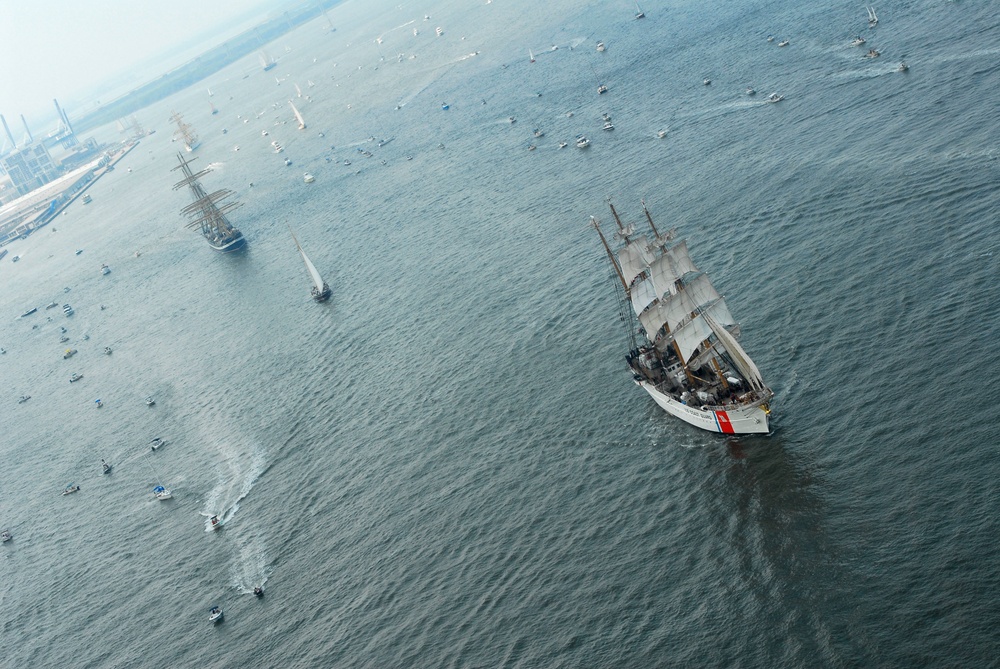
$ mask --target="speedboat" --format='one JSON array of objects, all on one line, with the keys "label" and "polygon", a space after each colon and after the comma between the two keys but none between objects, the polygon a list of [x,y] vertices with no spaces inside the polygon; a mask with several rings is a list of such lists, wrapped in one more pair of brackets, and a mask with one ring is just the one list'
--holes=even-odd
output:
[{"label": "speedboat", "polygon": [[880,56],[882,54],[877,49],[871,48],[864,56],[864,57],[869,58],[876,58]]},{"label": "speedboat", "polygon": [[75,255],[81,255],[83,252],[83,250],[81,249],[79,249],[75,251]]},{"label": "speedboat", "polygon": [[778,45],[780,47],[784,47],[789,45],[789,41],[787,39],[779,42]]},{"label": "speedboat", "polygon": [[83,378],[83,376],[84,375],[75,373],[70,377],[69,382],[73,383]]},{"label": "speedboat", "polygon": [[261,598],[264,596],[264,592],[262,587],[261,586],[257,586],[253,588],[253,593],[255,597]]},{"label": "speedboat", "polygon": [[222,621],[224,614],[221,608],[217,606],[213,606],[210,610],[209,622],[214,624]]},{"label": "speedboat", "polygon": [[668,133],[667,129],[662,129],[657,132],[657,137],[662,139],[666,137]]},{"label": "speedboat", "polygon": [[22,313],[21,317],[25,317],[34,313],[37,311],[37,307],[33,307],[23,312],[25,313]]},{"label": "speedboat", "polygon": [[152,406],[155,404],[155,400],[150,396],[145,398],[145,402],[147,406]]},{"label": "speedboat", "polygon": [[705,85],[706,86],[711,85],[711,81],[709,78],[705,78],[703,81],[703,85]]},{"label": "speedboat", "polygon": [[80,486],[75,484],[70,484],[62,493],[63,496],[78,492],[80,490]]},{"label": "speedboat", "polygon": [[[5,543],[11,541],[13,537],[8,529],[3,529],[5,530],[0,531],[0,543]],[[262,590],[260,596],[262,596]],[[255,593],[256,595],[256,588]]]},{"label": "speedboat", "polygon": [[111,465],[104,460],[102,458],[102,473],[105,474],[109,474],[112,470],[112,465]]},{"label": "speedboat", "polygon": [[290,166],[292,163],[293,162],[289,159],[287,157],[284,161],[285,166]]},{"label": "speedboat", "polygon": [[612,122],[610,120],[606,120],[602,128],[605,131],[610,131],[614,130],[614,126]]},{"label": "speedboat", "polygon": [[566,148],[568,145],[568,143],[564,141],[561,141],[558,146],[559,149]]},{"label": "speedboat", "polygon": [[101,269],[101,271],[102,275],[106,275],[110,273],[111,271],[109,267],[105,264],[102,264]]},{"label": "speedboat", "polygon": [[769,34],[766,41],[769,42],[773,42],[774,40],[774,36]]},{"label": "speedboat", "polygon": [[598,86],[598,93],[599,95],[605,93],[608,89],[606,85],[602,84]]},{"label": "speedboat", "polygon": [[50,303],[44,308],[49,309],[54,308],[59,306],[57,302],[54,301]]},{"label": "speedboat", "polygon": [[581,149],[589,147],[591,141],[582,134],[576,137],[576,144],[577,148],[581,148]]},{"label": "speedboat", "polygon": [[751,96],[755,95],[756,94],[756,90],[752,87],[747,87],[746,91],[746,95]]},{"label": "speedboat", "polygon": [[313,183],[315,180],[314,176],[309,173],[306,173],[303,175],[303,179],[305,183]]},{"label": "speedboat", "polygon": [[261,136],[268,136],[269,133],[265,130],[262,130],[261,134],[263,135]]},{"label": "speedboat", "polygon": [[852,46],[860,46],[866,43],[866,39],[859,35],[851,42]]},{"label": "speedboat", "polygon": [[95,404],[97,408],[99,408],[103,407],[103,401],[99,398],[97,399],[95,399]]},{"label": "speedboat", "polygon": [[67,359],[71,357],[77,353],[77,349],[67,349],[64,353],[63,358]]},{"label": "speedboat", "polygon": [[172,497],[171,491],[165,488],[160,484],[153,489],[153,493],[156,498],[161,501],[169,499]]},{"label": "speedboat", "polygon": [[159,437],[152,439],[150,443],[152,451],[155,451],[160,447],[168,443],[163,439]]},{"label": "speedboat", "polygon": [[605,45],[602,40],[597,43],[596,50],[600,52],[606,51],[605,50]]},{"label": "speedboat", "polygon": [[897,71],[901,72],[905,72],[909,69],[908,65],[904,62],[900,62],[898,66]]},{"label": "speedboat", "polygon": [[20,256],[18,255],[16,255],[11,258],[11,261],[15,263],[19,261],[20,260]]},{"label": "speedboat", "polygon": [[22,404],[28,401],[31,397],[30,395],[21,395],[17,403]]},{"label": "speedboat", "polygon": [[772,103],[776,103],[781,101],[785,98],[775,92],[768,96],[767,102]]},{"label": "speedboat", "polygon": [[221,519],[219,519],[217,515],[213,515],[210,520],[211,529],[215,530],[220,529],[223,523]]}]

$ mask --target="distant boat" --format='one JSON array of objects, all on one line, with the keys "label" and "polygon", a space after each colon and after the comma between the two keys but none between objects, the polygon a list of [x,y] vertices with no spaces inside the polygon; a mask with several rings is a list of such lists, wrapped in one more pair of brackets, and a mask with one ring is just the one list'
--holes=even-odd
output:
[{"label": "distant boat", "polygon": [[22,404],[28,401],[32,397],[29,395],[21,395],[18,401],[18,404]]},{"label": "distant boat", "polygon": [[222,621],[224,616],[222,609],[217,606],[213,606],[210,610],[209,622],[214,624]]},{"label": "distant boat", "polygon": [[200,147],[200,141],[197,135],[189,124],[185,123],[180,113],[175,112],[170,116],[170,120],[177,124],[178,128],[174,135],[174,141],[183,141],[186,151],[191,152]]},{"label": "distant boat", "polygon": [[213,115],[217,115],[218,113],[217,107],[216,109],[214,105],[215,104],[210,103],[210,108],[212,116]]},{"label": "distant boat", "polygon": [[536,61],[531,49],[529,49],[529,62],[531,63],[535,63]]},{"label": "distant boat", "polygon": [[767,102],[772,103],[776,103],[781,101],[784,99],[784,95],[780,95],[774,92],[767,97]]},{"label": "distant boat", "polygon": [[315,177],[309,173],[308,172],[303,174],[303,179],[305,183],[312,183],[315,181]]},{"label": "distant boat", "polygon": [[21,317],[25,317],[34,313],[37,312],[37,307],[32,307],[27,310],[21,314]]},{"label": "distant boat", "polygon": [[169,499],[172,497],[172,492],[161,485],[157,485],[153,490],[153,493],[156,498],[161,501]]},{"label": "distant boat", "polygon": [[867,7],[868,17],[868,22],[871,28],[878,24],[878,18],[872,5]]},{"label": "distant boat", "polygon": [[62,493],[64,496],[78,492],[80,490],[80,486],[75,484],[71,484],[66,487]]},{"label": "distant boat", "polygon": [[325,302],[331,295],[331,290],[327,283],[323,280],[316,268],[306,255],[294,234],[290,229],[290,233],[294,241],[309,274],[314,284],[311,289],[311,294],[314,300],[318,302]]},{"label": "distant boat", "polygon": [[898,66],[897,71],[901,72],[905,72],[909,69],[908,65],[904,62],[900,62]]},{"label": "distant boat", "polygon": [[581,149],[589,147],[590,141],[585,135],[581,134],[576,136],[576,144],[577,148],[581,148]]},{"label": "distant boat", "polygon": [[113,466],[102,459],[102,473],[104,474],[108,474],[112,472]]},{"label": "distant boat", "polygon": [[266,52],[262,51],[259,54],[259,59],[261,66],[264,71],[267,71],[275,67],[277,63],[272,56]]},{"label": "distant boat", "polygon": [[866,43],[866,39],[862,37],[859,35],[851,42],[852,46],[860,46]]},{"label": "distant boat", "polygon": [[746,95],[751,96],[755,95],[756,94],[756,90],[752,87],[747,87],[746,91]]},{"label": "distant boat", "polygon": [[443,30],[441,27],[437,27],[435,30],[435,34],[439,37],[443,35]]},{"label": "distant boat", "polygon": [[635,19],[640,19],[645,18],[645,14],[644,13],[639,6],[638,2],[636,2],[635,5],[636,8]]},{"label": "distant boat", "polygon": [[881,52],[876,49],[872,48],[862,57],[869,58],[876,58],[880,56]]},{"label": "distant boat", "polygon": [[73,308],[68,304],[64,304],[63,307],[63,311],[65,316],[71,316],[75,313]]},{"label": "distant boat", "polygon": [[160,447],[166,444],[167,441],[159,437],[152,439],[150,443],[152,451],[155,451]]},{"label": "distant boat", "polygon": [[789,45],[789,40],[786,39],[779,42],[778,45],[780,47],[784,47]]},{"label": "distant boat", "polygon": [[74,383],[79,380],[83,378],[82,374],[75,373],[70,377],[69,381],[70,383]]},{"label": "distant boat", "polygon": [[92,200],[92,198],[90,194],[84,194],[82,197],[82,203],[85,204],[89,204]]},{"label": "distant boat", "polygon": [[[216,530],[222,527],[223,523],[221,519],[219,519],[217,515],[213,515],[210,520],[210,525],[213,530]],[[221,611],[220,613],[220,619],[221,617]]]},{"label": "distant boat", "polygon": [[596,50],[599,52],[604,52],[606,48],[605,45],[603,41],[599,41],[596,46]]},{"label": "distant boat", "polygon": [[155,401],[153,397],[149,396],[145,398],[145,402],[147,406],[151,406],[155,405]]},{"label": "distant boat", "polygon": [[77,353],[77,349],[66,349],[63,355],[63,359],[67,359],[71,357]]},{"label": "distant boat", "polygon": [[13,537],[8,529],[4,529],[0,534],[0,543],[5,543],[11,541]]},{"label": "distant boat", "polygon": [[289,104],[293,112],[298,123],[298,129],[302,130],[306,128],[306,124],[303,117],[299,111],[292,102],[293,101],[289,100]]},{"label": "distant boat", "polygon": [[106,275],[110,273],[111,271],[110,269],[106,264],[102,264],[101,269],[101,273],[102,275]]}]

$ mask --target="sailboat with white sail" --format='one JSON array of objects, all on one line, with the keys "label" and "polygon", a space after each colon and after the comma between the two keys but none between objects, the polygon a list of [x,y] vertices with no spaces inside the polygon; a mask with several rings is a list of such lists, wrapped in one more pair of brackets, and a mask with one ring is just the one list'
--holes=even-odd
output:
[{"label": "sailboat with white sail", "polygon": [[868,22],[870,27],[874,27],[878,22],[878,18],[876,14],[873,6],[867,7],[868,18]]},{"label": "sailboat with white sail", "polygon": [[258,55],[261,66],[264,71],[267,71],[275,67],[277,63],[275,59],[268,53],[262,50]]},{"label": "sailboat with white sail", "polygon": [[708,431],[729,434],[768,433],[772,391],[764,382],[756,365],[737,341],[740,330],[724,299],[716,290],[706,274],[698,269],[689,256],[686,240],[678,239],[674,230],[660,234],[643,202],[643,208],[651,234],[637,232],[635,224],[624,224],[612,204],[610,209],[617,225],[612,240],[620,245],[614,251],[595,216],[591,221],[600,238],[621,288],[619,304],[623,321],[627,324],[630,348],[626,359],[635,383],[645,390],[663,410],[692,425]]},{"label": "sailboat with white sail", "polygon": [[298,123],[298,129],[303,131],[306,127],[306,124],[302,115],[299,111],[295,106],[291,100],[289,100],[289,104],[293,112]]},{"label": "sailboat with white sail", "polygon": [[329,299],[332,292],[328,284],[324,281],[316,268],[305,253],[290,227],[289,231],[294,241],[309,274],[314,284],[311,289],[311,294],[313,299],[318,302],[323,302]]}]

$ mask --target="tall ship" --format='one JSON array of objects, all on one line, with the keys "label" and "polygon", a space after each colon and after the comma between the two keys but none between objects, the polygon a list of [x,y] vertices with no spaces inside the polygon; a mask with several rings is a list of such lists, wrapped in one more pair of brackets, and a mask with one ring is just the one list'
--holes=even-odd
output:
[{"label": "tall ship", "polygon": [[193,174],[189,164],[195,159],[186,160],[182,153],[178,152],[177,157],[180,164],[172,170],[181,170],[184,178],[173,186],[173,190],[178,190],[188,186],[195,201],[180,211],[191,220],[186,227],[199,230],[213,249],[222,252],[236,251],[245,247],[246,241],[241,231],[232,225],[225,215],[243,204],[238,202],[223,202],[236,193],[228,189],[223,189],[210,193],[205,191],[199,179],[212,171],[209,167]]},{"label": "tall ship", "polygon": [[730,434],[768,433],[772,391],[764,382],[756,365],[738,342],[740,327],[733,317],[723,297],[716,290],[706,274],[696,267],[689,255],[686,240],[676,238],[676,229],[660,234],[646,206],[641,203],[650,232],[639,232],[634,224],[624,224],[614,207],[610,205],[616,228],[609,243],[597,218],[591,216],[591,223],[599,235],[621,290],[617,291],[621,316],[628,329],[630,349],[626,361],[636,384],[645,390],[662,409],[689,424],[711,432]]},{"label": "tall ship", "polygon": [[178,128],[174,134],[175,141],[182,141],[186,151],[191,152],[195,150],[200,145],[200,141],[197,135],[193,129],[189,124],[185,123],[180,113],[175,112],[170,116],[170,120],[176,124]]}]

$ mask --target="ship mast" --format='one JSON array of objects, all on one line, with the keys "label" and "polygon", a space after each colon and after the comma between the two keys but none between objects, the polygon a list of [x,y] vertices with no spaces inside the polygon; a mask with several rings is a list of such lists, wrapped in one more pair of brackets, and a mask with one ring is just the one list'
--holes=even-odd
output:
[{"label": "ship mast", "polygon": [[226,202],[219,207],[219,203],[234,195],[233,191],[225,188],[208,194],[198,179],[212,171],[209,167],[194,173],[189,166],[194,159],[186,160],[182,153],[177,153],[180,164],[172,170],[181,170],[184,178],[173,186],[173,190],[178,190],[188,186],[194,198],[194,202],[182,209],[180,212],[191,219],[186,228],[200,228],[203,235],[209,236],[223,237],[231,235],[235,229],[224,215],[241,206],[241,202]]}]

